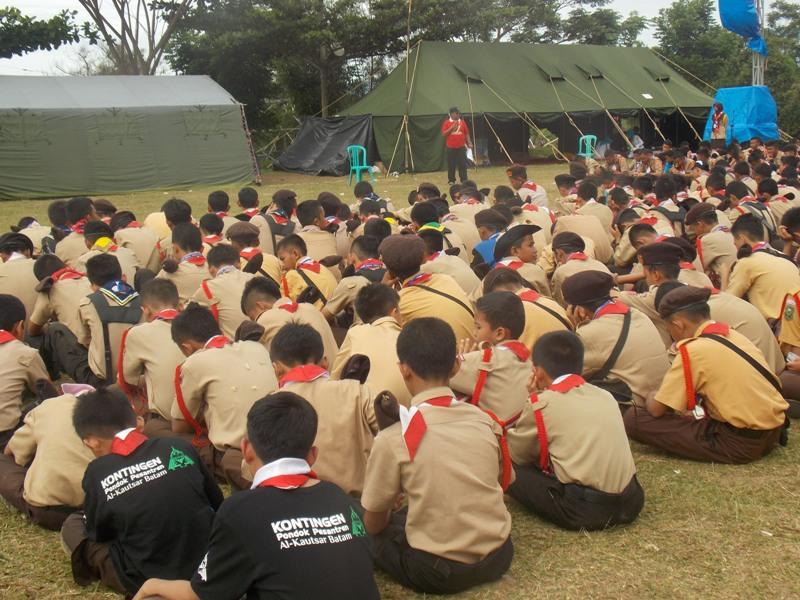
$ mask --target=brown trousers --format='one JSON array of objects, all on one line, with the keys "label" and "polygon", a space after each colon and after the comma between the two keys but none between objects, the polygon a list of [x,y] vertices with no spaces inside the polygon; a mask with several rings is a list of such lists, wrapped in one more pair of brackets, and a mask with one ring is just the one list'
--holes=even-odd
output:
[{"label": "brown trousers", "polygon": [[733,464],[742,464],[752,462],[770,453],[778,443],[782,427],[764,431],[735,428],[727,423],[708,418],[699,419],[670,412],[658,418],[651,416],[644,408],[632,407],[623,416],[626,431],[630,439],[659,448],[676,455],[693,460]]},{"label": "brown trousers", "polygon": [[0,455],[0,495],[12,506],[21,512],[33,523],[49,530],[58,531],[67,517],[78,509],[65,506],[54,506],[42,507],[29,504],[24,498],[24,484],[27,468],[17,465],[12,457],[5,455]]},{"label": "brown trousers", "polygon": [[88,539],[85,523],[85,518],[83,512],[76,512],[69,516],[65,521],[61,529],[61,537],[62,543],[70,555],[73,577],[76,583],[83,586],[89,585],[94,581],[99,580],[112,589],[122,594],[127,594],[117,575],[107,544],[99,543]]},{"label": "brown trousers", "polygon": [[791,371],[787,369],[780,374],[783,394],[790,406],[788,412],[788,417],[796,419],[800,419],[800,372]]},{"label": "brown trousers", "polygon": [[230,484],[232,491],[240,491],[249,489],[253,481],[245,477],[242,472],[243,456],[239,449],[227,448],[223,451],[216,448],[213,445],[209,444],[200,448],[194,447],[204,464],[219,482]]}]

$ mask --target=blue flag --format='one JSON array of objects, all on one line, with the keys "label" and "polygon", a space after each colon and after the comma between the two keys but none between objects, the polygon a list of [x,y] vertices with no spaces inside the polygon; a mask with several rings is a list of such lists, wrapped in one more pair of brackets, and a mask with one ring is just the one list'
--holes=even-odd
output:
[{"label": "blue flag", "polygon": [[766,57],[767,53],[766,43],[761,35],[759,19],[755,0],[719,0],[719,11],[722,24],[725,28],[746,38],[748,47],[752,50]]}]

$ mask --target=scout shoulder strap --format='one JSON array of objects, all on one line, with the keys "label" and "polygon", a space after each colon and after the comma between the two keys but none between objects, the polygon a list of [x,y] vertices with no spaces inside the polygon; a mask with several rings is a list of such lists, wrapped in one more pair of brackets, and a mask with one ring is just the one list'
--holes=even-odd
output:
[{"label": "scout shoulder strap", "polygon": [[559,321],[566,329],[571,331],[573,328],[571,323],[560,314],[556,311],[542,304],[534,300],[530,302],[548,313]]},{"label": "scout shoulder strap", "polygon": [[[317,299],[321,299],[323,303],[327,303],[327,298],[311,279],[303,270],[298,268],[296,271],[308,286],[301,294],[305,302],[314,303]],[[300,300],[298,297],[298,303]]]},{"label": "scout shoulder strap", "polygon": [[435,289],[431,287],[420,284],[414,284],[413,287],[421,289],[431,293],[433,293],[446,298],[457,304],[469,313],[471,317],[474,317],[474,314],[472,310],[469,306],[459,299],[445,292]]},{"label": "scout shoulder strap", "polygon": [[620,356],[628,337],[632,318],[630,310],[623,315],[623,322],[620,334],[611,353],[606,361],[598,372],[592,376],[592,380],[602,380],[607,378]]},{"label": "scout shoulder strap", "polygon": [[713,340],[725,346],[734,352],[742,358],[764,377],[779,393],[782,393],[782,385],[776,376],[770,371],[737,346],[725,338],[715,334],[702,334],[699,337]]}]

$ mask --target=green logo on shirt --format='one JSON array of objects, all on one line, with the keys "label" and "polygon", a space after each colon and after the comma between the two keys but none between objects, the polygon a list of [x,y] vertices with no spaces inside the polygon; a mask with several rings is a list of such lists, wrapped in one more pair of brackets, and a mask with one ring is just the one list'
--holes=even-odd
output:
[{"label": "green logo on shirt", "polygon": [[787,304],[784,311],[784,318],[787,320],[792,320],[794,316],[795,312],[795,308],[793,304],[791,304],[787,303]]},{"label": "green logo on shirt", "polygon": [[366,536],[366,531],[364,527],[363,523],[360,517],[356,511],[351,507],[351,534],[355,537],[362,537]]},{"label": "green logo on shirt", "polygon": [[171,471],[194,465],[195,463],[190,457],[183,452],[173,447],[169,459],[168,470]]}]

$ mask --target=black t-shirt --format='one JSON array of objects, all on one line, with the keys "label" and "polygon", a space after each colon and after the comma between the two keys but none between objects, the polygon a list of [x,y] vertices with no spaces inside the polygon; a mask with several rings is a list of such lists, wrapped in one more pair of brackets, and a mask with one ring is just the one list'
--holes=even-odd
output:
[{"label": "black t-shirt", "polygon": [[191,577],[201,560],[208,541],[215,512],[224,499],[221,491],[193,448],[182,440],[170,438],[147,439],[128,456],[112,454],[97,459],[90,463],[84,476],[86,526],[89,539],[109,544],[111,558],[120,581],[130,593],[135,593],[147,578],[186,579]]},{"label": "black t-shirt", "polygon": [[236,600],[245,595],[248,600],[284,599],[367,600],[380,598],[373,576],[371,543],[354,503],[340,488],[328,481],[311,486],[289,490],[267,487],[236,494],[224,502],[215,519],[207,554],[191,582],[193,590],[202,600]]}]

